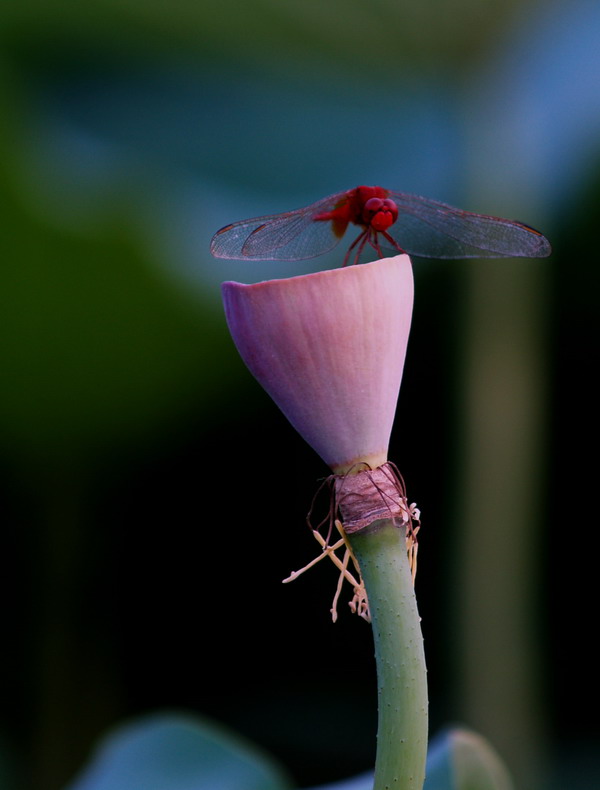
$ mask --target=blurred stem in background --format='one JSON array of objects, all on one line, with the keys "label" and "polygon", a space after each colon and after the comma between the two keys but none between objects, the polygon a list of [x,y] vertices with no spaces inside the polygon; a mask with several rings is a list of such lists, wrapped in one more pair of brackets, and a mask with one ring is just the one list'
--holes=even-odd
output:
[{"label": "blurred stem in background", "polygon": [[[40,493],[37,546],[32,603],[34,610],[32,616],[37,624],[31,648],[34,659],[32,677],[35,693],[32,714],[32,740],[24,786],[50,790],[61,788],[84,759],[94,738],[119,714],[115,696],[116,687],[111,662],[106,660],[108,640],[99,639],[98,624],[90,611],[94,602],[90,595],[89,578],[96,578],[98,557],[90,557],[96,540],[85,522],[85,483],[73,464],[58,461],[48,469],[45,482],[38,485]],[[96,629],[89,626],[90,619]]]},{"label": "blurred stem in background", "polygon": [[456,570],[460,636],[456,641],[459,663],[456,707],[464,721],[491,740],[507,762],[519,786],[530,790],[539,787],[542,745],[545,737],[540,691],[539,625],[536,621],[539,579],[538,514],[545,466],[543,450],[544,392],[543,330],[545,295],[543,268],[548,262],[507,260],[500,264],[480,261],[468,267],[468,301],[464,331],[465,371],[463,410],[464,455],[459,489],[462,493],[457,520],[464,530]]}]

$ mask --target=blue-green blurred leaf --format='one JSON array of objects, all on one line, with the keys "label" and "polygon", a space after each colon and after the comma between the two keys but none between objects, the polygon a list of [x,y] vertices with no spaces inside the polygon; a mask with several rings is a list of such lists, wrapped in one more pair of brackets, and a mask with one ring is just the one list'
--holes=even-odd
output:
[{"label": "blue-green blurred leaf", "polygon": [[119,727],[101,743],[93,760],[66,790],[288,790],[291,785],[280,768],[255,748],[213,723],[181,714],[151,716]]},{"label": "blue-green blurred leaf", "polygon": [[427,763],[427,773],[424,790],[512,790],[513,785],[505,766],[488,742],[477,734],[464,729],[453,729],[436,737],[430,744]]},{"label": "blue-green blurred leaf", "polygon": [[320,785],[317,787],[310,788],[310,790],[372,790],[373,786],[373,772],[371,771],[332,784]]},{"label": "blue-green blurred leaf", "polygon": [[[464,729],[453,729],[439,735],[430,741],[427,760],[427,772],[424,790],[513,790],[513,785],[505,768],[500,759],[485,739],[474,733]],[[373,782],[372,771],[342,781],[313,788],[310,790],[372,790]]]},{"label": "blue-green blurred leaf", "polygon": [[429,742],[424,790],[453,790],[454,786],[452,782],[452,746],[451,733],[449,732],[437,736]]}]

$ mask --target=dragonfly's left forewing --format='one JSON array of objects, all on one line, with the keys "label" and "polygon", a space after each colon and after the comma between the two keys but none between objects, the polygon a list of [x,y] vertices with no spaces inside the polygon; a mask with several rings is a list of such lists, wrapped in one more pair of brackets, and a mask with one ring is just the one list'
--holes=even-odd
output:
[{"label": "dragonfly's left forewing", "polygon": [[289,216],[281,215],[270,222],[261,224],[252,231],[245,240],[242,249],[242,257],[254,259],[289,260],[300,260],[315,257],[332,249],[340,240],[333,230],[332,223],[314,222],[313,212],[292,212]]},{"label": "dragonfly's left forewing", "polygon": [[536,230],[520,222],[464,211],[433,200],[403,193],[391,192],[390,196],[395,201],[399,211],[398,220],[389,232],[401,248],[409,254],[419,257],[444,258],[498,257],[546,257],[552,251],[548,240]]},{"label": "dragonfly's left forewing", "polygon": [[332,222],[315,221],[315,217],[334,207],[338,194],[318,201],[310,206],[281,214],[259,217],[227,225],[215,234],[211,242],[211,252],[215,257],[246,260],[298,260],[312,258],[331,250],[339,241],[340,237],[334,230]]}]

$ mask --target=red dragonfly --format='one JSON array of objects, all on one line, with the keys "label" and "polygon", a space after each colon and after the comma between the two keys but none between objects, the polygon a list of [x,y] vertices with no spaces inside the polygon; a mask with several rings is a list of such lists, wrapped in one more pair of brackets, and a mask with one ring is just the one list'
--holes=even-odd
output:
[{"label": "red dragonfly", "polygon": [[221,228],[212,238],[210,250],[214,257],[249,260],[299,260],[315,257],[332,249],[342,238],[350,223],[359,227],[359,234],[350,245],[343,262],[344,267],[354,255],[353,263],[357,263],[365,247],[370,246],[382,258],[381,247],[419,257],[453,259],[477,257],[544,257],[550,255],[551,247],[548,241],[540,232],[521,222],[468,212],[430,199],[376,187],[360,186],[324,198],[306,207],[283,213],[239,221]]}]

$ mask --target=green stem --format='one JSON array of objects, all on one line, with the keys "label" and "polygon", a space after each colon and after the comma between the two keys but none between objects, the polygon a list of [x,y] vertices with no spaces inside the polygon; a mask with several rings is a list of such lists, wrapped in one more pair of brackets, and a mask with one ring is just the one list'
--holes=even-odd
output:
[{"label": "green stem", "polygon": [[360,566],[368,597],[372,621],[378,681],[378,735],[374,790],[423,790],[427,744],[428,714],[426,672],[422,637],[412,578],[407,556],[404,528],[399,528],[390,520],[377,520],[365,530],[348,536],[353,550]]}]

